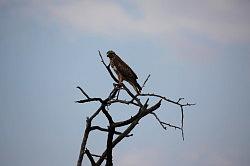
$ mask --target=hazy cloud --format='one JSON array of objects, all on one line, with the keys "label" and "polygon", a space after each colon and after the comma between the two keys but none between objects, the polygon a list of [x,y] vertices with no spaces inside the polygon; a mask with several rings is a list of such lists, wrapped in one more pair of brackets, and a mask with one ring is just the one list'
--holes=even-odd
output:
[{"label": "hazy cloud", "polygon": [[238,1],[234,0],[217,0],[197,1],[199,0],[184,1],[154,0],[156,1],[144,0],[116,1],[112,0],[106,1],[97,0],[71,1],[44,1],[34,0],[12,1],[0,0],[0,6],[5,7],[16,6],[14,11],[18,11],[17,7],[18,5],[25,17],[33,17],[42,18],[51,22],[56,22],[61,29],[72,28],[78,32],[84,34],[93,34],[99,36],[117,38],[121,38],[125,37],[132,38],[141,36],[150,38],[169,50],[174,54],[183,56],[208,57],[211,55],[221,55],[220,50],[224,50],[224,46],[229,46],[236,43],[250,43],[250,21],[249,16],[250,6],[250,2],[243,0]]},{"label": "hazy cloud", "polygon": [[206,144],[205,144],[198,146],[190,151],[181,152],[180,155],[180,159],[186,163],[188,165],[195,165],[212,166],[210,165],[217,166],[225,166],[242,165],[242,166],[246,164],[244,160],[245,155],[241,155],[245,152],[242,152],[238,149],[224,149],[223,147],[223,150],[218,148],[219,147],[214,147],[210,145]]},{"label": "hazy cloud", "polygon": [[120,156],[117,162],[117,165],[124,166],[136,166],[140,165],[147,166],[158,165],[162,165],[161,161],[162,162],[164,158],[162,155],[160,150],[155,148],[151,148],[135,149],[131,148],[129,151],[122,153],[116,156]]},{"label": "hazy cloud", "polygon": [[[104,1],[94,0],[92,1],[75,1],[68,3],[63,3],[59,5],[52,5],[50,9],[52,15],[64,23],[72,26],[84,32],[98,33],[104,35],[109,35],[113,36],[142,34],[144,35],[163,36],[170,37],[181,36],[187,33],[198,35],[207,39],[219,42],[250,41],[250,33],[249,29],[250,25],[250,21],[248,15],[250,7],[250,3],[246,1],[221,0],[203,1],[191,0],[193,1],[165,1],[161,0],[151,1],[148,0],[144,1],[128,1],[129,5],[124,5],[116,1]],[[131,13],[131,8],[137,12]]]}]

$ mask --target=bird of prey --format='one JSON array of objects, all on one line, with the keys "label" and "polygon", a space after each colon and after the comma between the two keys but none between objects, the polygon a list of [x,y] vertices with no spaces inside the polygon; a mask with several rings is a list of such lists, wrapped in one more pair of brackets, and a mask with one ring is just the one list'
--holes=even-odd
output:
[{"label": "bird of prey", "polygon": [[127,81],[130,85],[131,84],[134,89],[137,93],[137,94],[141,94],[140,93],[142,89],[140,85],[139,85],[137,81],[138,77],[137,76],[131,68],[113,51],[111,50],[107,52],[107,56],[110,60],[110,64],[113,69],[117,75],[118,77],[119,84],[121,84],[123,80]]}]

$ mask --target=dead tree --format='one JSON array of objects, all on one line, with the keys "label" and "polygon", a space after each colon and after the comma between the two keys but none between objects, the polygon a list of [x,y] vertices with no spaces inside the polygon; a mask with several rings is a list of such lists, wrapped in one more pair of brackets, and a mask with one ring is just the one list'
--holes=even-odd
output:
[{"label": "dead tree", "polygon": [[[77,87],[82,93],[86,98],[82,100],[76,101],[78,103],[99,102],[100,104],[99,108],[89,117],[87,117],[86,122],[86,126],[83,137],[81,145],[79,157],[77,162],[77,166],[81,166],[84,155],[87,156],[92,166],[100,166],[106,160],[106,166],[112,166],[113,153],[112,152],[114,147],[121,141],[126,137],[130,137],[134,134],[130,134],[131,132],[137,125],[142,118],[152,114],[165,131],[168,127],[177,129],[181,131],[182,135],[182,139],[184,140],[184,132],[183,128],[184,114],[184,107],[195,105],[196,104],[184,103],[181,101],[185,98],[180,98],[175,101],[163,96],[153,93],[149,93],[133,94],[124,84],[120,85],[114,83],[114,87],[113,88],[106,99],[91,97],[80,87]],[[162,101],[173,104],[180,108],[181,116],[181,126],[173,125],[169,123],[163,121],[156,115],[155,111],[160,108]],[[106,143],[106,148],[101,155],[97,155],[90,152],[86,146],[87,144],[89,133],[97,130],[108,133]],[[112,117],[107,108],[115,103],[129,105],[133,105],[137,111],[136,114],[128,119],[121,121],[114,121]],[[102,113],[107,119],[108,122],[107,129],[97,125],[92,125],[92,120]],[[110,66],[105,63],[101,54],[99,50],[99,54],[102,63],[105,67],[114,81],[117,83],[118,81],[111,71]],[[122,89],[129,96],[130,100],[120,99],[119,97],[119,93]],[[159,100],[153,105],[149,105],[148,103],[151,98],[156,98]],[[144,88],[146,83],[149,79],[150,75],[149,75],[141,87]],[[126,128],[123,132],[119,131],[118,129],[125,126]],[[142,102],[142,98],[146,98],[147,98],[145,102]]]}]

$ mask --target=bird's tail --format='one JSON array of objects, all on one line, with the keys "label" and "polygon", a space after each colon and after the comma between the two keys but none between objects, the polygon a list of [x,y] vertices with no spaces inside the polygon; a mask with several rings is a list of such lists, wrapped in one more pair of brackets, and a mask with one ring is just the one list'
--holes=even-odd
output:
[{"label": "bird's tail", "polygon": [[139,85],[137,81],[136,81],[131,84],[136,92],[138,93],[136,94],[140,94],[142,89],[140,85]]}]

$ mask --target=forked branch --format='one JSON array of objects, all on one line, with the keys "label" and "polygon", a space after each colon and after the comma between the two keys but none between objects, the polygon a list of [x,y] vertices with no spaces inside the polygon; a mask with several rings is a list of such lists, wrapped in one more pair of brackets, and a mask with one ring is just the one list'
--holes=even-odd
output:
[{"label": "forked branch", "polygon": [[[77,166],[81,166],[83,160],[84,154],[86,154],[91,164],[95,166],[100,166],[106,159],[106,166],[113,166],[113,148],[120,142],[125,138],[133,136],[133,134],[130,134],[137,125],[141,119],[149,115],[152,114],[165,131],[168,127],[176,129],[181,130],[183,141],[184,139],[184,132],[183,128],[184,124],[184,107],[195,105],[195,104],[186,103],[184,104],[180,102],[185,98],[180,98],[176,101],[169,99],[168,98],[154,93],[150,93],[134,94],[124,84],[120,85],[114,84],[113,88],[106,98],[104,99],[97,97],[91,98],[81,87],[77,87],[81,92],[84,96],[84,99],[76,101],[76,103],[86,104],[90,102],[98,102],[100,105],[98,109],[89,117],[87,117],[86,122],[86,127],[84,132],[77,165]],[[172,124],[162,121],[155,112],[155,111],[159,109],[163,101],[173,104],[180,108],[181,114],[181,126],[172,125]],[[97,130],[101,132],[107,133],[106,147],[101,155],[92,154],[86,147],[90,132],[93,132]],[[108,109],[113,104],[121,104],[121,106],[133,106],[137,111],[133,116],[127,119],[120,121],[114,121]],[[102,115],[107,119],[108,123],[108,128],[104,128],[98,125],[92,125],[93,121],[96,117]],[[98,51],[102,63],[105,67],[115,83],[118,83],[118,79],[114,75],[109,65],[106,64],[102,56],[100,51]],[[119,91],[124,91],[130,99],[124,99],[119,96]],[[150,99],[158,97],[158,102],[152,105],[148,104]],[[150,75],[149,74],[142,86],[142,90],[149,79]],[[125,127],[123,132],[116,130],[121,127]],[[97,161],[94,160],[94,157],[98,157]],[[146,102],[143,98],[147,97]]]}]

